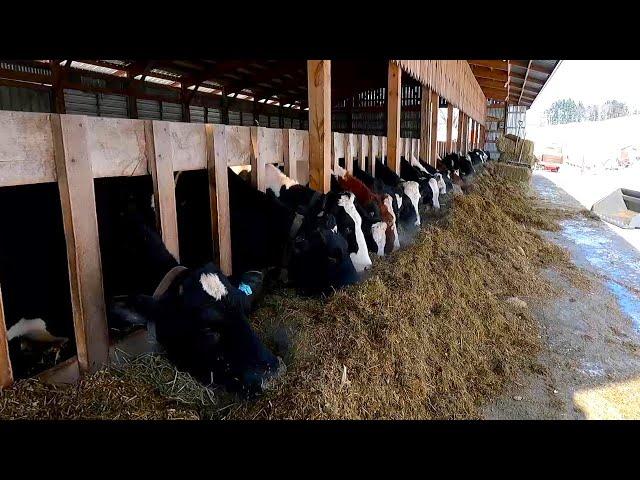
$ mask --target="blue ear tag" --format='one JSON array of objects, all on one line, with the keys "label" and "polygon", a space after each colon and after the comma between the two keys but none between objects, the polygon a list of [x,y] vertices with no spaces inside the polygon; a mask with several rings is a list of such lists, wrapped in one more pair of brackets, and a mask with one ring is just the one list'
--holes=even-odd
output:
[{"label": "blue ear tag", "polygon": [[249,285],[241,282],[238,288],[240,290],[248,296],[252,294],[252,290],[250,286]]}]

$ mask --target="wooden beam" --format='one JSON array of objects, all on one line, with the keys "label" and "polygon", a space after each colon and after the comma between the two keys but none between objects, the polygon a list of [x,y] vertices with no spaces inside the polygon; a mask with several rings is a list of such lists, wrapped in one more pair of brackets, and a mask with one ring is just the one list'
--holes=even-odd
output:
[{"label": "wooden beam", "polygon": [[457,150],[460,152],[466,153],[466,151],[464,151],[463,138],[464,120],[465,116],[463,112],[460,110],[458,110],[458,114],[457,143]]},{"label": "wooden beam", "polygon": [[6,330],[6,322],[5,322],[1,288],[0,291],[0,390],[5,387],[9,386],[13,381],[13,377],[11,361],[9,354],[8,342]]},{"label": "wooden beam", "polygon": [[483,78],[478,78],[477,81],[481,88],[487,87],[490,88],[500,89],[504,89],[508,83],[509,82],[504,82],[500,80],[489,79]]},{"label": "wooden beam", "polygon": [[431,91],[431,116],[430,139],[430,148],[429,161],[431,165],[435,167],[436,163],[437,151],[437,127],[438,123],[439,103],[439,96],[435,91]]},{"label": "wooden beam", "polygon": [[228,163],[226,143],[226,126],[221,125],[205,124],[207,141],[207,169],[208,173],[212,232],[214,248],[214,258],[218,259],[218,264],[223,273],[228,276],[232,274],[232,258],[230,224],[228,173]]},{"label": "wooden beam", "polygon": [[108,360],[109,340],[104,296],[93,178],[89,148],[86,117],[73,115],[63,116],[52,114],[51,121],[54,146],[54,151],[67,251],[71,299],[79,369],[82,373],[93,372]]},{"label": "wooden beam", "polygon": [[466,153],[469,151],[469,131],[468,133],[469,127],[469,117],[465,114],[463,114],[463,131],[462,138],[463,152]]},{"label": "wooden beam", "polygon": [[52,72],[52,76],[51,80],[52,84],[52,111],[59,114],[63,114],[66,112],[64,96],[64,83],[66,79],[66,71],[62,69],[58,61],[52,60],[50,62],[50,68]]},{"label": "wooden beam", "polygon": [[506,71],[498,70],[493,70],[489,68],[471,65],[472,72],[476,78],[484,78],[502,81],[506,82],[508,79],[508,74]]},{"label": "wooden beam", "polygon": [[484,87],[482,90],[486,97],[489,98],[494,98],[504,100],[507,96],[507,89],[505,88],[501,89],[497,89]]},{"label": "wooden beam", "polygon": [[[398,174],[400,170],[400,152],[399,148],[400,130],[401,101],[402,79],[402,71],[400,65],[392,61],[389,61],[388,68],[387,103],[388,107],[387,112],[387,157],[388,167]],[[375,159],[371,159],[372,169],[375,161]]]},{"label": "wooden beam", "polygon": [[149,154],[149,166],[153,184],[155,210],[159,229],[164,243],[168,251],[179,261],[179,251],[177,217],[173,163],[173,148],[170,135],[168,121],[145,121],[145,132],[148,148],[153,148],[153,155]]},{"label": "wooden beam", "polygon": [[532,60],[529,60],[527,67],[527,70],[525,74],[525,79],[524,79],[518,102],[519,104],[522,99],[525,89],[530,70],[531,70],[531,66]]},{"label": "wooden beam", "polygon": [[453,105],[449,102],[447,107],[446,140],[446,153],[450,153],[452,149],[452,137],[453,115]]},{"label": "wooden beam", "polygon": [[471,65],[489,68],[496,70],[500,70],[507,71],[508,67],[507,62],[503,60],[468,60],[468,63]]},{"label": "wooden beam", "polygon": [[421,89],[420,120],[421,118],[420,143],[420,152],[419,156],[422,161],[429,162],[429,150],[430,146],[429,139],[431,123],[430,118],[431,97],[429,88],[425,85],[422,85]]},{"label": "wooden beam", "polygon": [[310,187],[323,193],[327,193],[330,189],[331,141],[331,64],[330,60],[307,60],[309,116],[309,165]]}]

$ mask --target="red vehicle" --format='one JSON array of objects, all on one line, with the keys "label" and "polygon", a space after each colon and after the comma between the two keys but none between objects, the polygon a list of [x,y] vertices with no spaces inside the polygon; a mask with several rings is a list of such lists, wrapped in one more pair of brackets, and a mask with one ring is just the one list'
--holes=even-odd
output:
[{"label": "red vehicle", "polygon": [[563,156],[561,147],[556,146],[552,146],[545,149],[538,164],[539,168],[549,171],[554,172],[558,172],[560,166],[563,162],[564,158]]}]

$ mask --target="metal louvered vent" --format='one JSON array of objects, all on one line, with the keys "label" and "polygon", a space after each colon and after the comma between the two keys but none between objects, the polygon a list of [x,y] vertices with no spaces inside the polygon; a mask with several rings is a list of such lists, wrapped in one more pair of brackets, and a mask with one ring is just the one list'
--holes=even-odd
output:
[{"label": "metal louvered vent", "polygon": [[24,111],[29,112],[51,112],[51,104],[48,91],[34,90],[26,88],[0,86],[0,110]]},{"label": "metal louvered vent", "polygon": [[240,112],[234,111],[229,111],[228,113],[229,121],[228,125],[237,125],[237,126],[241,125]]},{"label": "metal louvered vent", "polygon": [[196,106],[191,105],[189,108],[190,114],[190,121],[193,123],[204,123],[205,121],[205,111],[204,107]]},{"label": "metal louvered vent", "polygon": [[219,109],[213,108],[207,108],[207,122],[209,123],[218,124],[222,123],[221,118],[221,112]]},{"label": "metal louvered vent", "polygon": [[98,102],[98,115],[102,117],[123,118],[128,118],[127,97],[123,95],[107,94],[97,94]]},{"label": "metal louvered vent", "polygon": [[182,121],[182,106],[176,103],[162,102],[161,110],[162,116],[162,120],[171,121]]},{"label": "metal louvered vent", "polygon": [[268,126],[272,128],[278,128],[279,126],[279,117],[275,116],[270,116],[269,119],[269,124]]},{"label": "metal louvered vent", "polygon": [[243,112],[242,115],[242,125],[245,126],[252,126],[254,125],[253,118],[253,113],[249,112]]},{"label": "metal louvered vent", "polygon": [[76,114],[92,116],[99,116],[98,111],[98,100],[96,94],[75,90],[65,89],[64,93],[65,109],[67,114]]},{"label": "metal louvered vent", "polygon": [[148,100],[138,99],[137,102],[138,118],[140,119],[161,120],[160,106],[160,102],[153,100]]}]

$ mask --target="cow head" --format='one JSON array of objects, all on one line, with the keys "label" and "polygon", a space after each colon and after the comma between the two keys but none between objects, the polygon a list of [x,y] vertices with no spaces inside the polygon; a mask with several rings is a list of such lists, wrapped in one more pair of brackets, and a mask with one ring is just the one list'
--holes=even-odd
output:
[{"label": "cow head", "polygon": [[153,296],[137,295],[127,300],[127,308],[146,319],[149,331],[154,332],[155,339],[166,351],[168,357],[178,368],[186,370],[204,384],[214,383],[225,386],[228,390],[251,396],[263,391],[270,380],[281,373],[283,369],[282,362],[266,348],[250,326],[246,316],[250,307],[253,290],[249,284],[241,284],[242,289],[234,287],[216,266],[210,263],[200,268],[181,271],[159,287]]},{"label": "cow head", "polygon": [[408,225],[419,226],[421,222],[418,207],[421,196],[419,183],[412,181],[407,181],[402,183],[404,195],[409,201],[402,201],[402,207],[400,210],[400,221],[404,224]]},{"label": "cow head", "polygon": [[358,212],[355,202],[355,195],[350,192],[344,192],[338,193],[330,192],[327,196],[327,201],[324,209],[336,218],[338,232],[346,239],[348,247],[349,254],[356,271],[361,272],[370,267],[372,263],[369,255],[365,237],[362,228],[362,218]]},{"label": "cow head", "polygon": [[358,280],[358,276],[350,257],[348,244],[344,237],[338,233],[338,227],[335,217],[331,214],[323,212],[317,217],[307,218],[293,241],[291,255],[287,263],[288,280],[303,291],[310,293],[326,292],[334,288],[338,288],[356,283]]}]

